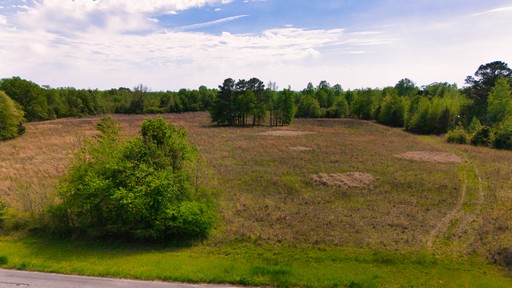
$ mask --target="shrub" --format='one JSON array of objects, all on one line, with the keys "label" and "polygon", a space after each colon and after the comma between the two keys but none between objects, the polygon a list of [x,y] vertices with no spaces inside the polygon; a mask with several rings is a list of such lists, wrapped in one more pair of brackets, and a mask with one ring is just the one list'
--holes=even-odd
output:
[{"label": "shrub", "polygon": [[67,177],[63,180],[60,191],[62,203],[52,206],[49,212],[57,218],[55,230],[68,232],[75,236],[84,233],[86,237],[137,240],[152,240],[163,241],[173,239],[186,239],[206,236],[213,224],[213,207],[209,198],[202,190],[193,191],[190,176],[185,167],[194,159],[196,151],[188,142],[186,132],[159,118],[152,120],[145,120],[141,126],[140,136],[126,142],[120,142],[118,124],[107,117],[101,121],[96,128],[102,133],[95,141],[87,142],[78,155]]},{"label": "shrub", "polygon": [[509,122],[501,123],[496,130],[494,140],[494,147],[500,149],[505,149],[512,150],[512,121],[507,121]]},{"label": "shrub", "polygon": [[468,132],[472,134],[473,134],[480,130],[482,126],[482,125],[479,119],[475,117],[473,117],[471,122],[469,126],[468,127]]},{"label": "shrub", "polygon": [[5,226],[5,222],[7,211],[7,207],[6,205],[0,197],[0,229],[4,228]]},{"label": "shrub", "polygon": [[477,146],[490,146],[493,142],[493,134],[491,128],[487,126],[483,126],[472,136],[471,140],[471,144]]},{"label": "shrub", "polygon": [[447,142],[451,143],[464,144],[468,144],[469,142],[469,135],[466,131],[463,126],[459,125],[456,128],[447,132]]}]

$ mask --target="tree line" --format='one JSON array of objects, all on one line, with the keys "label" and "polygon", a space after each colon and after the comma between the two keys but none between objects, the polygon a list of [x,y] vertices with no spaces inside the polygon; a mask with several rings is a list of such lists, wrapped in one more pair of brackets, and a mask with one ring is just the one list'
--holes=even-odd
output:
[{"label": "tree line", "polygon": [[377,89],[368,88],[344,91],[339,83],[332,86],[326,81],[322,81],[316,86],[310,83],[301,92],[288,89],[278,90],[276,83],[270,82],[266,85],[257,78],[235,80],[227,77],[216,90],[202,86],[195,90],[188,90],[151,92],[147,87],[140,85],[131,89],[123,87],[104,91],[67,88],[50,88],[16,77],[0,80],[0,89],[7,97],[0,95],[0,130],[9,132],[0,135],[0,139],[12,138],[23,132],[22,121],[39,121],[67,117],[117,113],[135,114],[154,113],[175,113],[193,111],[210,111],[212,123],[231,126],[266,125],[288,125],[296,118],[352,118],[376,121],[385,125],[401,127],[410,132],[424,134],[447,134],[448,141],[452,142],[491,146],[497,148],[512,149],[512,98],[511,94],[512,72],[507,63],[497,61],[481,65],[473,75],[466,78],[466,87],[460,88],[453,84],[438,82],[419,87],[410,79],[404,78],[394,86]]}]

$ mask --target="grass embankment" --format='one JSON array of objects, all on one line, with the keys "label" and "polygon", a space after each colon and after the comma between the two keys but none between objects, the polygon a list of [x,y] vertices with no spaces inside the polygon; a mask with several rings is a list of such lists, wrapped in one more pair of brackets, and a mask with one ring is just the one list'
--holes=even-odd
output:
[{"label": "grass embankment", "polygon": [[[265,134],[271,128],[227,128],[209,127],[207,113],[165,115],[171,122],[188,130],[191,141],[197,145],[206,161],[208,169],[203,169],[199,180],[218,191],[220,220],[215,231],[207,242],[179,249],[129,247],[104,244],[89,244],[21,238],[4,238],[0,240],[0,256],[6,256],[4,267],[106,276],[201,282],[225,282],[255,285],[343,287],[421,286],[426,287],[512,287],[512,279],[504,269],[489,263],[501,248],[512,247],[512,153],[470,146],[449,145],[435,137],[420,137],[371,123],[353,120],[298,120],[290,127],[271,129],[301,131],[309,134],[276,136]],[[94,133],[94,118],[61,120],[29,124],[27,133],[23,137],[0,144],[0,194],[27,219],[37,216],[43,204],[53,201],[53,187],[55,180],[64,173],[70,157],[79,145],[79,140]],[[312,177],[321,173],[340,174],[360,171],[376,178],[372,185],[352,188],[317,184]],[[464,159],[462,163],[444,163],[406,160],[395,156],[410,151],[452,152]],[[129,133],[136,133],[144,116],[115,116]]]},{"label": "grass embankment", "polygon": [[246,285],[269,285],[285,287],[472,287],[509,287],[512,282],[499,268],[474,259],[451,260],[421,253],[396,252],[349,248],[295,247],[242,244],[235,244],[218,247],[200,246],[185,248],[148,248],[120,245],[89,244],[29,239],[4,239],[0,243],[0,251],[6,255],[7,260],[3,267],[17,269],[113,277],[173,281],[241,284]]}]

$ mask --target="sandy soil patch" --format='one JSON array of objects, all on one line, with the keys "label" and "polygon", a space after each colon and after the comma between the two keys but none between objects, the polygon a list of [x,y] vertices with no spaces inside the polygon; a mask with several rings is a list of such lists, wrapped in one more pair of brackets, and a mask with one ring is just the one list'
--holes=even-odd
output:
[{"label": "sandy soil patch", "polygon": [[312,148],[308,147],[298,146],[294,146],[296,147],[290,147],[290,150],[295,151],[300,151],[298,152],[305,151],[309,151],[313,150]]},{"label": "sandy soil patch", "polygon": [[304,135],[315,134],[314,132],[308,131],[301,131],[283,130],[278,130],[274,131],[269,131],[260,133],[260,135],[271,136],[277,136],[286,137],[299,136]]},{"label": "sandy soil patch", "polygon": [[363,187],[370,186],[376,179],[371,175],[366,173],[358,172],[350,172],[342,174],[336,173],[333,174],[321,173],[311,176],[314,183],[320,184],[328,186],[353,187]]},{"label": "sandy soil patch", "polygon": [[396,155],[394,156],[404,159],[417,161],[421,161],[441,163],[458,163],[462,162],[462,159],[456,155],[451,153],[443,152],[419,151],[410,151],[405,153]]}]

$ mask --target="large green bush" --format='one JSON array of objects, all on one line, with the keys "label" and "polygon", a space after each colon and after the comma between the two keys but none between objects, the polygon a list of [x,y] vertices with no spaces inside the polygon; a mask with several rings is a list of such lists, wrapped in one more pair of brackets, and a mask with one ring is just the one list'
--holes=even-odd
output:
[{"label": "large green bush", "polygon": [[503,149],[512,150],[512,119],[509,120],[504,122],[500,124],[497,128],[495,132],[494,143],[494,147],[499,149]]},{"label": "large green bush", "polygon": [[491,146],[494,140],[494,137],[493,132],[491,128],[487,126],[481,126],[481,128],[472,136],[471,140],[471,144],[477,146]]},{"label": "large green bush", "polygon": [[118,124],[109,118],[105,118],[96,126],[101,133],[95,141],[87,142],[85,146],[78,154],[68,176],[64,179],[60,192],[62,202],[52,207],[50,211],[55,217],[57,230],[94,238],[103,238],[165,241],[171,239],[186,239],[206,236],[213,224],[213,207],[207,194],[202,189],[192,189],[191,178],[186,168],[192,163],[195,156],[195,149],[188,143],[186,132],[182,129],[177,129],[171,124],[160,118],[144,121],[141,128],[140,136],[126,142],[120,141]]},{"label": "large green bush", "polygon": [[18,104],[2,91],[0,91],[0,140],[4,140],[14,138],[24,133],[25,129],[23,125],[25,121],[24,117],[24,113],[20,105]]},{"label": "large green bush", "polygon": [[470,136],[467,131],[466,131],[462,125],[458,125],[457,127],[452,130],[448,131],[446,135],[447,139],[447,142],[451,143],[464,144],[468,144]]}]

